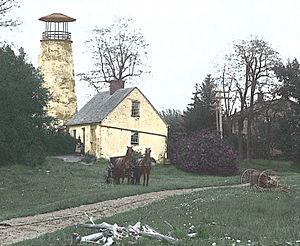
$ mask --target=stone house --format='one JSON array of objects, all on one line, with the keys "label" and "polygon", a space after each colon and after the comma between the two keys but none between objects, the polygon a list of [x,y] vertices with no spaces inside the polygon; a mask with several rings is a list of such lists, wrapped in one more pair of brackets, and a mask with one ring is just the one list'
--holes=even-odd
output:
[{"label": "stone house", "polygon": [[[279,121],[287,115],[293,114],[294,102],[290,100],[283,98],[276,99],[272,100],[263,100],[263,97],[261,96],[254,105],[253,120],[251,129],[252,133],[252,138],[253,152],[256,158],[269,158],[278,157],[282,154],[282,150],[278,147],[278,143],[276,141],[276,135],[281,131]],[[238,135],[238,121],[240,117],[240,112],[236,112],[235,114],[231,116],[231,120],[232,132],[234,135]],[[245,114],[245,118],[243,122],[242,134],[245,142],[247,138],[247,128],[248,124],[247,113],[247,108],[244,113]]]},{"label": "stone house", "polygon": [[77,113],[66,123],[70,135],[76,138],[80,137],[85,146],[85,152],[94,155],[98,158],[102,157],[106,158],[125,155],[127,146],[133,146],[135,150],[143,152],[147,147],[151,147],[151,156],[158,162],[163,163],[165,158],[167,147],[167,132],[168,127],[157,111],[145,96],[137,87],[129,88],[124,88],[124,81],[111,81],[109,91],[101,92],[97,94]]}]

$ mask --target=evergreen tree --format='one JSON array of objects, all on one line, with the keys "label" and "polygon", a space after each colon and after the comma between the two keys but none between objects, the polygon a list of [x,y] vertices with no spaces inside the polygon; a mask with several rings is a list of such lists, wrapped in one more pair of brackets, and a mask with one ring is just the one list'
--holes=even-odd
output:
[{"label": "evergreen tree", "polygon": [[8,46],[0,47],[0,112],[1,116],[0,121],[0,156],[1,164],[15,164],[13,163],[34,165],[42,162],[44,158],[43,137],[47,126],[51,121],[46,115],[45,108],[48,98],[48,92],[42,86],[42,77],[34,67],[30,63],[26,62],[24,50],[20,49],[18,55]]},{"label": "evergreen tree", "polygon": [[183,117],[182,113],[178,110],[172,109],[166,109],[168,110],[163,110],[160,114],[161,116],[167,124],[168,126],[168,141],[167,148],[168,158],[173,155],[174,155],[174,151],[176,150],[176,142],[183,138],[185,135],[185,131],[183,123]]},{"label": "evergreen tree", "polygon": [[185,128],[187,132],[193,132],[206,129],[216,129],[215,102],[216,104],[215,95],[215,82],[209,73],[201,85],[197,84],[195,86],[195,91],[193,94],[192,102],[184,113],[184,122]]},{"label": "evergreen tree", "polygon": [[286,99],[290,100],[290,110],[285,110],[279,122],[281,131],[279,131],[277,136],[278,144],[284,151],[287,157],[295,161],[300,162],[300,66],[296,58],[292,62],[288,61],[287,65],[281,65],[275,68],[275,72],[279,80],[283,82],[283,85],[280,89],[280,94]]}]

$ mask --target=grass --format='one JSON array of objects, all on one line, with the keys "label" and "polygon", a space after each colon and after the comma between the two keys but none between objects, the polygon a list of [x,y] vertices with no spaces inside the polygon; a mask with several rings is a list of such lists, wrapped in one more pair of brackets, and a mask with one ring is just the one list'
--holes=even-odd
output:
[{"label": "grass", "polygon": [[[300,168],[295,166],[288,162],[271,162],[259,160],[249,166],[245,163],[241,163],[242,168],[272,169],[280,176],[282,185],[290,188],[290,192],[284,192],[279,190],[270,192],[261,192],[255,189],[245,188],[236,189],[208,190],[187,195],[173,197],[138,209],[113,216],[97,222],[116,223],[121,226],[133,225],[138,221],[145,223],[156,229],[161,233],[170,235],[180,240],[179,245],[188,246],[195,245],[266,246],[270,245],[275,246],[290,245],[299,246],[300,234],[300,185],[299,178]],[[86,166],[78,164],[61,163],[50,158],[41,171],[29,169],[34,175],[20,175],[25,187],[40,190],[32,187],[43,181],[42,187],[50,186],[48,190],[52,189],[52,193],[63,193],[61,194],[51,194],[52,199],[61,199],[65,205],[81,202],[91,202],[127,195],[166,189],[207,186],[223,184],[239,183],[239,176],[231,177],[215,177],[194,175],[180,171],[171,166],[166,167],[156,166],[151,174],[149,187],[121,185],[122,186],[105,185],[103,181],[104,165],[99,163],[94,166]],[[20,242],[14,245],[21,246],[54,245],[70,245],[72,233],[76,232],[82,235],[90,234],[94,232],[74,226],[44,235],[37,239]],[[141,237],[138,241],[134,241],[135,245],[168,245],[167,243]],[[16,185],[15,190],[24,186],[15,184],[17,176],[11,175],[4,175],[11,181],[10,186]],[[196,237],[192,238],[187,237],[188,230],[191,225],[195,226]],[[132,239],[127,239],[119,245],[132,245]],[[45,210],[61,206],[57,204],[54,206],[40,205]],[[58,187],[61,192],[55,192],[54,187]],[[42,196],[45,190],[42,189],[38,195]],[[27,206],[18,205],[25,211]],[[34,208],[30,213],[38,213]],[[63,186],[68,190],[66,192],[62,191]],[[14,169],[15,174],[19,173],[18,169]],[[0,191],[0,196],[7,193]],[[3,199],[1,199],[1,212],[2,208]],[[40,199],[45,202],[46,197]],[[51,170],[48,174],[45,170]],[[30,178],[32,184],[28,184]]]},{"label": "grass", "polygon": [[300,164],[296,164],[290,161],[285,161],[267,160],[253,160],[255,161],[251,161],[250,163],[246,161],[241,161],[240,164],[240,168],[247,169],[247,168],[251,168],[259,170],[270,169],[277,172],[291,172],[300,173]]},{"label": "grass", "polygon": [[94,165],[89,166],[76,163],[67,163],[54,158],[48,158],[45,164],[35,168],[24,166],[12,166],[0,167],[1,178],[0,181],[0,221],[5,219],[48,212],[70,207],[75,207],[84,204],[93,203],[126,196],[155,191],[170,189],[198,187],[227,184],[233,184],[239,182],[238,177],[218,177],[194,175],[190,173],[183,172],[171,166],[158,166],[153,167],[149,183],[149,187],[126,185],[115,186],[104,184],[104,176],[106,167],[106,163],[102,162],[98,162]]},{"label": "grass", "polygon": [[[284,177],[284,184],[291,187],[292,191],[289,193],[277,191],[269,192],[261,192],[257,190],[248,188],[217,190],[210,190],[174,197],[128,212],[116,215],[99,222],[116,223],[121,226],[133,225],[138,221],[147,224],[156,229],[161,233],[170,235],[179,239],[180,241],[178,245],[182,246],[201,245],[228,245],[232,246],[259,245],[263,246],[274,245],[280,246],[287,245],[300,245],[295,241],[300,240],[300,195],[299,174],[291,174]],[[42,236],[38,239],[21,242],[15,245],[20,246],[55,245],[70,245],[72,233],[76,232],[82,235],[92,234],[94,231],[78,228],[74,226],[59,231]],[[167,245],[169,244],[152,239],[141,238],[134,243],[138,246],[147,245]],[[191,225],[195,226],[196,237],[192,238],[187,237],[188,230]],[[128,239],[119,245],[132,245],[133,239]],[[172,228],[168,225],[172,224]]]}]

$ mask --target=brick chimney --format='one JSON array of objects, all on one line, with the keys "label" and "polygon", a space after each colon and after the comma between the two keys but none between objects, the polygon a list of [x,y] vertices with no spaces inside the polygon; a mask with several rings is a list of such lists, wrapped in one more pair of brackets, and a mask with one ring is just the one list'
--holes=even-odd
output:
[{"label": "brick chimney", "polygon": [[109,82],[110,84],[110,95],[111,95],[116,91],[119,89],[125,88],[124,87],[124,81],[117,80],[113,80]]}]

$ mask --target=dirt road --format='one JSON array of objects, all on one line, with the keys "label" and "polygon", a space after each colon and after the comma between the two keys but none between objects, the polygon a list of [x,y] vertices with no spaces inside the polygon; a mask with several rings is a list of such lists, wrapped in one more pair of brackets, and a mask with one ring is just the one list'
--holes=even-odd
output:
[{"label": "dirt road", "polygon": [[32,239],[46,233],[53,232],[59,229],[78,224],[87,222],[88,219],[84,212],[86,212],[95,219],[99,219],[111,216],[115,214],[120,213],[144,206],[153,202],[161,200],[171,196],[184,194],[211,189],[230,188],[242,187],[244,185],[233,185],[229,186],[219,186],[190,189],[170,190],[150,193],[133,196],[91,204],[44,214],[40,214],[33,216],[17,218],[0,222],[0,245],[7,245],[28,239]]}]

